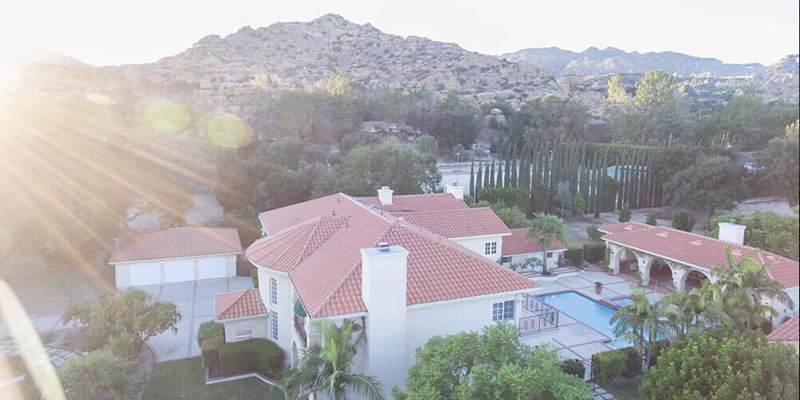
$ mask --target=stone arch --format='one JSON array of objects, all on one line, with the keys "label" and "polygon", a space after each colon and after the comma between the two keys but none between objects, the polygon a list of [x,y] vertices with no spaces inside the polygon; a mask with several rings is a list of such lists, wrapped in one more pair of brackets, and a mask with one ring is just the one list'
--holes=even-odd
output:
[{"label": "stone arch", "polygon": [[[648,283],[652,282],[657,287],[667,287],[673,283],[673,279],[675,272],[674,267],[661,258],[653,258],[648,269],[647,279]],[[644,280],[644,274],[643,276],[643,282]]]},{"label": "stone arch", "polygon": [[701,287],[704,280],[710,280],[708,275],[702,271],[695,269],[691,269],[693,270],[688,271],[683,278],[683,290],[688,292],[692,289]]}]

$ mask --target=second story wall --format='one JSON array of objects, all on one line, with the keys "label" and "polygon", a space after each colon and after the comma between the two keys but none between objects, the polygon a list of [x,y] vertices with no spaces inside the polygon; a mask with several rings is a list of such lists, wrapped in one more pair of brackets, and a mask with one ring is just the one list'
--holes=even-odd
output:
[{"label": "second story wall", "polygon": [[476,253],[489,259],[494,262],[500,262],[502,251],[502,245],[503,235],[488,235],[484,236],[450,239],[457,243]]}]

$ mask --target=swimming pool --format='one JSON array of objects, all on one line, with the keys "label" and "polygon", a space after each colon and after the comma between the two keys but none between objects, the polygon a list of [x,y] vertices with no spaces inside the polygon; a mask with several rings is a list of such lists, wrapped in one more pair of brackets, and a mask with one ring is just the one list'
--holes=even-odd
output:
[{"label": "swimming pool", "polygon": [[[618,348],[629,346],[630,342],[626,339],[617,337],[614,333],[610,321],[616,310],[597,302],[574,291],[569,291],[552,294],[537,296],[538,299],[562,311],[571,317],[583,323],[609,337],[613,340],[608,343],[611,347]],[[613,300],[621,305],[620,300],[627,300],[625,299]]]}]

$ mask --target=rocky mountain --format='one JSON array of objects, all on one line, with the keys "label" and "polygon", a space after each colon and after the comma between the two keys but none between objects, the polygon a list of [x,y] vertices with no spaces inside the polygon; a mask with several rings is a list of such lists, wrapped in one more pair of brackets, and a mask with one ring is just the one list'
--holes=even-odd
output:
[{"label": "rocky mountain", "polygon": [[601,74],[608,74],[631,73],[638,74],[653,70],[661,69],[668,73],[686,77],[697,75],[704,75],[716,77],[734,77],[755,75],[764,71],[766,67],[758,63],[744,64],[727,64],[717,59],[696,57],[676,52],[628,52],[612,47],[601,49],[591,47],[579,53],[552,47],[546,48],[530,48],[511,53],[501,55],[500,58],[516,62],[522,61],[544,69],[554,74],[581,75],[585,76]]},{"label": "rocky mountain", "polygon": [[[690,78],[698,81],[695,92],[713,102],[726,99],[734,90],[754,88],[772,100],[797,102],[797,56],[773,66],[723,64],[717,60],[692,57],[676,53],[629,54],[617,49],[590,49],[579,54],[555,48],[526,50],[500,58],[464,50],[456,44],[439,42],[416,36],[403,37],[384,33],[369,24],[358,25],[339,16],[329,14],[308,22],[281,22],[255,29],[246,26],[227,36],[212,35],[203,38],[185,51],[153,63],[97,67],[81,63],[50,59],[31,64],[20,80],[23,84],[43,90],[69,90],[107,94],[114,98],[135,99],[147,96],[177,97],[191,103],[201,111],[223,108],[247,118],[253,117],[257,107],[265,102],[263,98],[286,88],[309,87],[337,73],[370,89],[386,88],[407,92],[426,90],[441,94],[454,92],[477,104],[502,99],[518,107],[535,97],[550,94],[577,99],[599,114],[607,80],[612,74],[602,71],[642,71],[654,69],[692,73],[708,72],[713,66],[715,73],[738,75],[732,79],[708,74]],[[633,85],[642,72],[623,74],[627,83]],[[527,54],[540,54],[541,62],[531,64]],[[584,77],[578,71],[593,74]]]}]

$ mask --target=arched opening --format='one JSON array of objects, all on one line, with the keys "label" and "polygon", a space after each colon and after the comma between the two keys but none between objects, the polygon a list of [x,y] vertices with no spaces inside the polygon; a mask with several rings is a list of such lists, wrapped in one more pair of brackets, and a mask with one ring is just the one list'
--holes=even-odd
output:
[{"label": "arched opening", "polygon": [[672,270],[663,260],[656,258],[651,263],[649,274],[650,280],[650,284],[657,288],[666,288],[672,284]]},{"label": "arched opening", "polygon": [[622,249],[619,258],[618,268],[620,273],[627,274],[635,274],[635,272],[638,268],[638,261],[634,253],[627,249]]},{"label": "arched opening", "polygon": [[235,334],[236,332],[236,341],[244,340],[248,339],[252,337],[252,327],[249,321],[242,321],[237,324]]},{"label": "arched opening", "polygon": [[684,283],[683,287],[685,292],[689,292],[694,288],[698,288],[702,287],[703,281],[707,281],[709,278],[703,273],[696,270],[692,270],[688,272],[684,278]]}]

